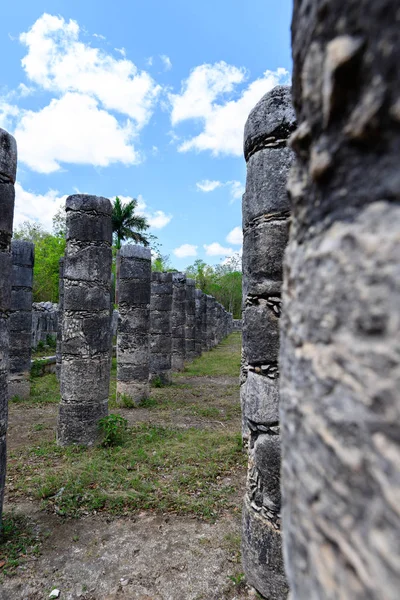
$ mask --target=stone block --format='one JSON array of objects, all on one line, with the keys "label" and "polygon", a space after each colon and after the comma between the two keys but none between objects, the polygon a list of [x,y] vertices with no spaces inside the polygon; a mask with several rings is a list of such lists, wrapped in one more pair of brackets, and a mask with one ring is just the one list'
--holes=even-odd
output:
[{"label": "stone block", "polygon": [[15,138],[6,131],[0,128],[0,180],[4,182],[9,182],[14,184],[16,179],[17,163],[17,147]]},{"label": "stone block", "polygon": [[112,258],[109,247],[89,246],[82,247],[78,246],[69,253],[64,265],[63,275],[64,279],[79,282],[89,283],[90,282],[99,282],[107,286],[109,285],[109,272],[111,268]]},{"label": "stone block", "polygon": [[259,299],[256,305],[246,306],[243,312],[243,322],[242,326],[243,344],[243,348],[247,358],[248,363],[260,366],[277,362],[279,351],[279,316],[268,305],[268,300]]},{"label": "stone block", "polygon": [[246,390],[242,404],[243,415],[246,420],[249,419],[256,424],[275,425],[279,422],[279,378],[271,379],[264,375],[249,371],[247,376],[246,385]]},{"label": "stone block", "polygon": [[1,183],[1,176],[0,178],[0,200],[2,208],[0,212],[0,248],[7,248],[9,245],[11,240],[13,225],[15,194],[15,189],[13,183]]}]

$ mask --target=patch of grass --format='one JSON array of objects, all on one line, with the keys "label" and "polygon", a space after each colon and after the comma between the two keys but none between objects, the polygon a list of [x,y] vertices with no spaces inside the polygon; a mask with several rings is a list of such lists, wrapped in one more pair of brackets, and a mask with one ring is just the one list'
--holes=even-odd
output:
[{"label": "patch of grass", "polygon": [[241,332],[236,332],[231,334],[216,347],[212,350],[204,353],[201,357],[186,365],[184,371],[176,376],[224,376],[239,377],[240,370],[241,350]]},{"label": "patch of grass", "polygon": [[46,425],[42,423],[37,423],[32,426],[33,431],[38,432],[44,430],[46,427]]},{"label": "patch of grass", "polygon": [[155,407],[159,404],[157,400],[156,399],[152,397],[147,397],[149,398],[143,398],[138,405],[139,406],[137,407],[150,409]]},{"label": "patch of grass", "polygon": [[0,570],[0,582],[4,576],[12,575],[20,564],[30,556],[37,556],[40,552],[40,546],[41,542],[40,537],[33,527],[30,521],[26,517],[19,515],[12,514],[8,515],[3,515],[2,525],[2,529],[0,533],[0,563],[2,567]]},{"label": "patch of grass", "polygon": [[127,431],[128,421],[119,415],[113,414],[109,414],[109,415],[99,420],[98,425],[103,437],[102,445],[105,447],[112,446],[120,446],[125,443],[127,436]]},{"label": "patch of grass", "polygon": [[145,424],[128,430],[128,438],[124,446],[116,448],[99,447],[88,449],[78,447],[60,448],[53,442],[47,442],[10,456],[8,472],[13,481],[17,493],[35,497],[44,501],[46,507],[52,507],[60,515],[76,516],[85,511],[106,511],[117,514],[141,510],[169,511],[178,514],[193,514],[205,519],[215,519],[220,511],[234,507],[231,498],[236,487],[224,484],[223,479],[245,466],[245,454],[242,449],[241,437],[238,433],[192,429],[181,430]]},{"label": "patch of grass", "polygon": [[17,396],[13,397],[10,401],[10,403],[17,404],[23,404],[28,406],[50,404],[57,404],[60,400],[59,382],[58,382],[55,374],[49,374],[42,377],[36,377],[31,380],[31,393],[29,399],[22,399]]}]

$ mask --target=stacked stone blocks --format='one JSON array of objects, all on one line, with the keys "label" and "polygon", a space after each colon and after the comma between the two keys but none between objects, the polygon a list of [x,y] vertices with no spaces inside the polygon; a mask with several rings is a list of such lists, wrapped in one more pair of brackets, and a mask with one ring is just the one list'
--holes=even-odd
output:
[{"label": "stacked stone blocks", "polygon": [[112,234],[111,220],[112,206],[108,199],[94,196],[75,195],[67,197],[66,204],[67,244],[64,262],[64,302],[62,336],[62,358],[60,384],[61,390],[61,400],[59,412],[57,437],[59,445],[79,444],[92,445],[98,437],[98,420],[108,414],[108,403],[110,372],[110,289],[112,254],[111,250]]},{"label": "stacked stone blocks", "polygon": [[173,277],[172,273],[166,273],[152,272],[151,294],[150,327],[150,381],[158,380],[161,383],[165,384],[170,382],[171,378],[172,360],[172,346],[171,317],[173,290]]}]

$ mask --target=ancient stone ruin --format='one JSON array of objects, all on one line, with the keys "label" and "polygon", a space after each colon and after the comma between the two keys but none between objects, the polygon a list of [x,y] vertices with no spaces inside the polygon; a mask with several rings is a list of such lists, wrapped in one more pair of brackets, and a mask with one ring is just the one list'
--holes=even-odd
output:
[{"label": "ancient stone ruin", "polygon": [[57,328],[56,341],[56,371],[57,379],[60,380],[61,371],[62,355],[62,326],[63,316],[64,294],[64,257],[62,257],[59,262],[59,289],[58,312]]},{"label": "ancient stone ruin", "polygon": [[149,361],[150,381],[158,380],[162,384],[169,383],[171,379],[172,359],[171,308],[172,310],[173,278],[172,273],[166,273],[154,272],[152,275],[151,290],[150,313],[150,357]]},{"label": "ancient stone ruin", "polygon": [[187,361],[193,360],[196,356],[196,310],[195,287],[195,280],[187,278],[186,281],[186,310],[185,333],[185,357]]},{"label": "ancient stone ruin", "polygon": [[108,414],[108,402],[110,375],[110,288],[112,253],[111,249],[112,237],[111,218],[112,208],[109,200],[101,197],[80,195],[72,195],[66,199],[67,231],[66,236],[67,244],[64,262],[64,299],[62,337],[62,358],[60,382],[61,392],[57,437],[59,445],[77,444],[92,445],[98,437],[98,420]]},{"label": "ancient stone ruin", "polygon": [[400,137],[399,4],[396,0],[328,3],[295,0],[292,29],[294,66],[293,93],[299,128],[290,140],[297,159],[289,180],[293,219],[286,256],[280,355],[281,389],[283,519],[285,566],[293,599],[397,600],[400,587],[400,515],[399,510],[400,442],[400,354],[399,350],[400,308]]},{"label": "ancient stone ruin", "polygon": [[172,371],[183,371],[186,352],[185,332],[186,320],[186,277],[185,273],[173,272],[173,293],[172,298],[171,321],[172,349]]},{"label": "ancient stone ruin", "polygon": [[117,401],[122,402],[128,400],[136,404],[149,396],[150,387],[149,382],[149,361],[150,357],[149,338],[150,316],[151,276],[151,253],[150,249],[135,245],[125,245],[120,248],[119,291],[119,317],[117,337]]},{"label": "ancient stone ruin", "polygon": [[279,320],[281,308],[282,262],[288,236],[290,207],[286,189],[286,180],[292,160],[292,152],[287,147],[288,136],[295,129],[295,117],[291,102],[290,87],[279,86],[263,97],[250,114],[245,127],[244,150],[247,166],[246,190],[243,199],[243,358],[241,385],[241,397],[243,421],[243,437],[248,442],[249,454],[248,478],[243,513],[242,557],[247,579],[264,597],[277,599],[286,598],[288,589],[285,577],[281,547],[280,450],[279,417],[279,374],[278,363],[279,341]]},{"label": "ancient stone ruin", "polygon": [[2,513],[6,468],[6,439],[8,419],[8,407],[9,349],[9,314],[11,307],[12,264],[11,243],[13,224],[15,193],[14,187],[17,167],[17,146],[14,138],[4,130],[0,128],[0,522]]},{"label": "ancient stone ruin", "polygon": [[9,319],[10,337],[10,361],[9,398],[18,397],[25,400],[30,397],[30,381],[32,334],[32,299],[34,252],[34,243],[16,240],[11,242],[12,264],[12,288],[11,307]]}]

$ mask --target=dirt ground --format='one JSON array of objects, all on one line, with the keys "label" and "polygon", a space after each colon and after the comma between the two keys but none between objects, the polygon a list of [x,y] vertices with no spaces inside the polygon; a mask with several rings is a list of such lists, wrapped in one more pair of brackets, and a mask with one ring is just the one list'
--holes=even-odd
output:
[{"label": "dirt ground", "polygon": [[[245,482],[245,468],[226,482],[234,487],[235,510],[222,513],[215,523],[204,521],[195,516],[182,516],[145,511],[133,515],[114,516],[103,513],[85,515],[78,519],[61,517],[44,509],[36,500],[13,494],[13,481],[8,482],[4,513],[14,512],[26,516],[42,539],[40,554],[23,559],[12,576],[3,577],[0,592],[0,600],[40,600],[48,598],[52,588],[60,589],[60,600],[107,600],[123,598],[142,600],[235,600],[258,597],[255,592],[244,584],[240,556],[241,505]],[[179,377],[177,386],[168,391],[172,398],[163,410],[152,410],[144,408],[118,410],[131,424],[150,423],[184,428],[225,429],[240,431],[239,391],[236,377]],[[39,441],[54,439],[57,414],[57,404],[29,407],[12,404],[10,408],[8,441],[10,451],[16,452]],[[202,399],[209,402],[211,397],[214,410],[212,418],[207,418],[190,409],[192,400],[201,405]],[[155,389],[151,392],[154,397],[166,392]]]}]

